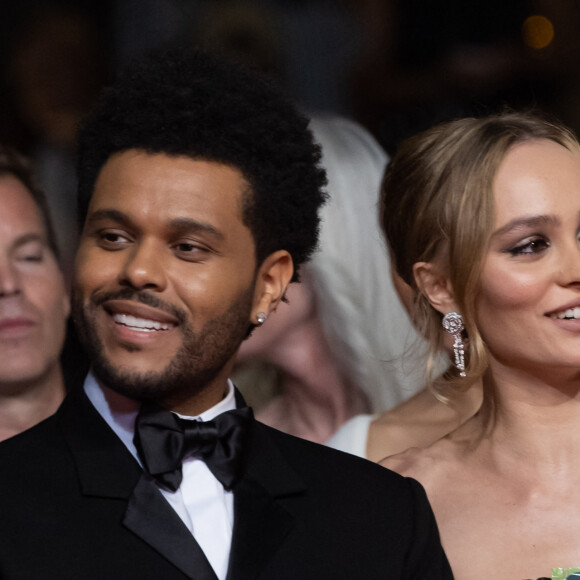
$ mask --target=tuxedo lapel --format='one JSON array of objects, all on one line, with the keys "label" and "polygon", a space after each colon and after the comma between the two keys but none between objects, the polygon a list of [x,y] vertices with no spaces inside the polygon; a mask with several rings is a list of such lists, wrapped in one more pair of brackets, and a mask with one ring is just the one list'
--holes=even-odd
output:
[{"label": "tuxedo lapel", "polygon": [[59,412],[59,420],[64,437],[67,441],[77,466],[82,494],[88,496],[127,500],[127,508],[123,523],[130,531],[138,536],[192,580],[218,580],[201,549],[187,528],[150,479],[144,475],[138,463],[94,408],[82,389],[78,389],[67,397]]},{"label": "tuxedo lapel", "polygon": [[124,499],[128,500],[142,473],[140,466],[121,441],[95,409],[88,399],[82,388],[76,388],[67,397],[58,412],[58,420],[64,437],[67,442],[76,465],[82,494],[88,496]]},{"label": "tuxedo lapel", "polygon": [[283,498],[303,496],[306,489],[301,479],[286,461],[272,440],[267,428],[255,422],[249,446],[249,455],[244,476],[234,491],[234,526],[229,568],[227,580],[255,580],[275,554],[294,525],[294,516],[283,504]]},{"label": "tuxedo lapel", "polygon": [[199,545],[179,517],[167,503],[152,480],[144,473],[139,480],[130,499],[123,523],[127,528],[131,530],[168,559],[190,578],[197,580],[218,580],[216,575]]}]

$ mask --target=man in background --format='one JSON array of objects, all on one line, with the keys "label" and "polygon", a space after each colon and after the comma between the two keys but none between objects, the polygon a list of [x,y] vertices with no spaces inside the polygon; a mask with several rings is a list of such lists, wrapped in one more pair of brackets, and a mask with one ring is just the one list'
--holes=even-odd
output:
[{"label": "man in background", "polygon": [[59,358],[65,337],[66,322],[69,312],[69,302],[60,268],[57,262],[55,241],[44,196],[35,185],[27,161],[13,150],[0,146],[0,440],[4,440],[25,430],[53,414],[61,403],[65,394],[63,375]]}]

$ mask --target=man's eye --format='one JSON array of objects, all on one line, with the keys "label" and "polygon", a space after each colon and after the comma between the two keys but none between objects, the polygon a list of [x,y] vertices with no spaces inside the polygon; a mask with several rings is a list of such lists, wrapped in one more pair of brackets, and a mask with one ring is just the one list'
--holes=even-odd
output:
[{"label": "man's eye", "polygon": [[173,246],[176,255],[182,259],[194,261],[201,261],[211,252],[208,248],[198,243],[184,241],[177,243]]},{"label": "man's eye", "polygon": [[19,256],[18,255],[18,260],[22,262],[36,263],[40,263],[43,261],[44,257],[42,253],[40,252],[36,252],[32,253],[25,253]]},{"label": "man's eye", "polygon": [[193,244],[189,243],[181,243],[176,246],[177,251],[187,252],[191,252],[199,249],[198,247]]},{"label": "man's eye", "polygon": [[15,257],[18,262],[25,263],[43,263],[45,256],[45,249],[43,245],[39,243],[35,242],[30,242],[20,247],[15,254]]},{"label": "man's eye", "polygon": [[101,232],[99,235],[99,241],[102,246],[106,248],[116,248],[124,245],[129,242],[128,237],[117,232],[108,232]]}]

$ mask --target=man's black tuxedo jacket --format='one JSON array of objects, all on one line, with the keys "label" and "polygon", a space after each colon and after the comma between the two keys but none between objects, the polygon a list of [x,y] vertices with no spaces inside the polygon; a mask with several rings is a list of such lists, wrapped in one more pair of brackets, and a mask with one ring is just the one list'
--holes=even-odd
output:
[{"label": "man's black tuxedo jacket", "polygon": [[[213,573],[192,536],[152,482],[145,478],[137,462],[93,407],[82,390],[71,393],[54,416],[26,432],[0,444],[0,579],[5,580],[131,580],[210,580]],[[248,463],[244,477],[234,490],[234,527],[228,580],[347,580],[452,578],[432,513],[420,484],[363,460],[295,438],[255,422],[252,430]],[[132,494],[136,485],[143,486],[147,499],[141,512]]]}]

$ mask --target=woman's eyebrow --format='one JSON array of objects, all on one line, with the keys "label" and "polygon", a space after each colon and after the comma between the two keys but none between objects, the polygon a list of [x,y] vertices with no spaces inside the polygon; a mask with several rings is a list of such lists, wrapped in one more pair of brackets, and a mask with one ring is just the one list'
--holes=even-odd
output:
[{"label": "woman's eyebrow", "polygon": [[561,225],[561,220],[559,217],[552,215],[535,215],[531,216],[526,216],[515,218],[500,228],[493,232],[492,237],[497,237],[512,231],[522,229],[528,229],[540,226],[544,226],[548,225],[557,226]]}]

